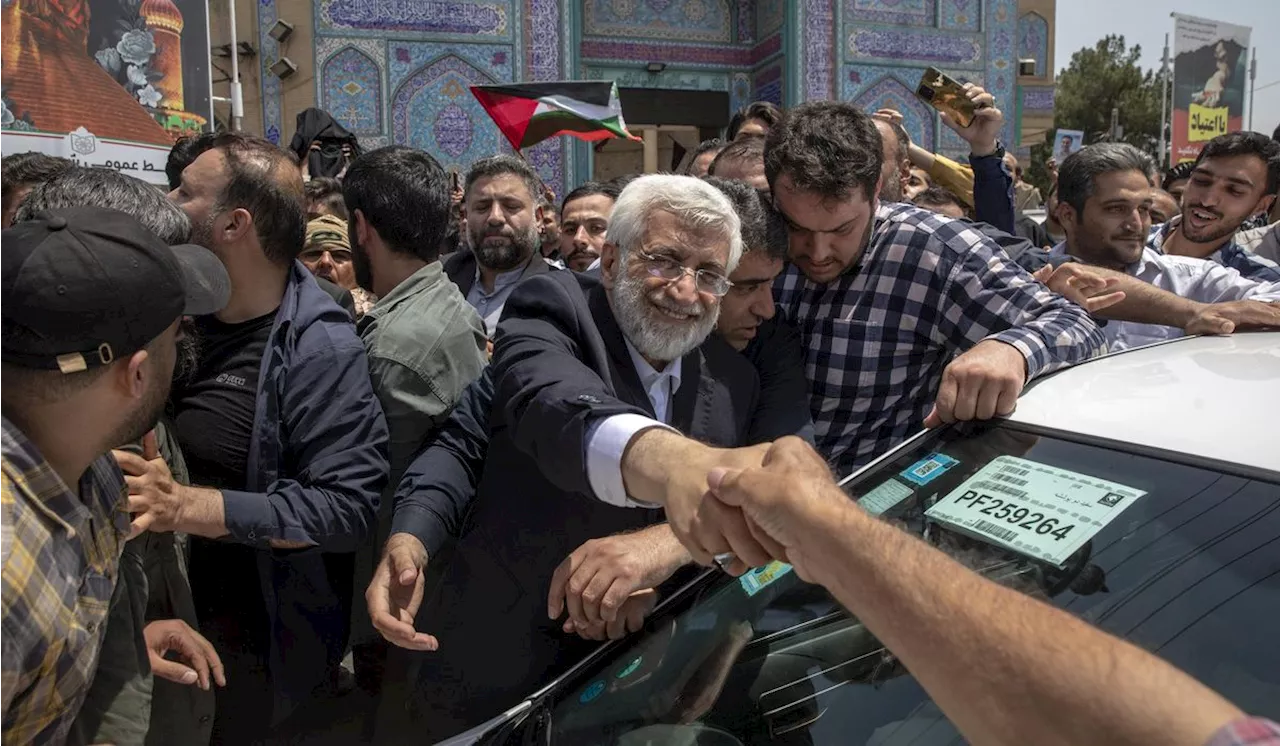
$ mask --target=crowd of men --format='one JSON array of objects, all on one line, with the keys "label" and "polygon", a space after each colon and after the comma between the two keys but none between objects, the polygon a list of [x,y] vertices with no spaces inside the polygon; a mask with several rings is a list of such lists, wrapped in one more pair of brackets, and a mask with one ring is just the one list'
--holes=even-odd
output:
[{"label": "crowd of men", "polygon": [[[777,495],[863,466],[923,428],[1010,414],[1027,381],[1105,352],[1184,335],[1280,326],[1280,267],[1276,267],[1280,142],[1253,132],[1223,135],[1161,178],[1148,154],[1121,142],[1092,145],[1054,165],[1054,185],[1043,198],[998,139],[1004,116],[989,92],[969,85],[975,121],[955,130],[972,148],[965,165],[913,144],[897,111],[864,112],[846,103],[754,104],[735,117],[725,141],[708,141],[691,154],[685,174],[652,174],[578,185],[559,202],[520,156],[494,155],[455,177],[424,151],[394,145],[358,155],[335,178],[301,171],[297,155],[254,136],[226,132],[183,139],[169,155],[169,195],[120,174],[31,153],[3,159],[3,738],[16,744],[246,744],[295,742],[307,704],[353,685],[341,662],[350,652],[355,685],[378,701],[363,736],[380,743],[434,742],[488,720],[579,660],[599,641],[639,631],[656,601],[719,556],[730,572],[798,556],[796,531],[818,508]],[[840,594],[837,549],[796,567]],[[1197,742],[1241,713],[1214,699],[1214,725]],[[1046,205],[1044,225],[1027,214]]]}]

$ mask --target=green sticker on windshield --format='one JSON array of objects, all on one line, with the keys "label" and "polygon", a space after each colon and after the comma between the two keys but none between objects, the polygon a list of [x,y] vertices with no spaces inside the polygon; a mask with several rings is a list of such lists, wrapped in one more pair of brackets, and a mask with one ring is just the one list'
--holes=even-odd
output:
[{"label": "green sticker on windshield", "polygon": [[631,661],[621,670],[616,675],[616,679],[622,679],[632,675],[635,671],[639,669],[643,661],[643,656],[638,656]]},{"label": "green sticker on windshield", "polygon": [[739,581],[748,596],[753,596],[765,587],[790,572],[792,568],[789,564],[776,561],[772,561],[767,565],[751,570],[740,577]]}]

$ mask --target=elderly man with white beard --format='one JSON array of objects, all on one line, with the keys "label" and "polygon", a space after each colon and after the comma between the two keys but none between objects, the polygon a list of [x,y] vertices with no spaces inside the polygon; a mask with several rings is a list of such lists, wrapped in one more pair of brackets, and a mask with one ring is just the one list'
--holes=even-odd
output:
[{"label": "elderly man with white beard", "polygon": [[[593,645],[548,616],[547,596],[556,568],[566,556],[589,540],[648,529],[664,521],[663,509],[684,515],[697,510],[710,467],[761,460],[763,450],[734,448],[748,445],[759,396],[758,376],[750,362],[712,332],[742,249],[739,219],[727,197],[711,185],[687,176],[654,175],[637,178],[619,195],[603,249],[600,279],[562,271],[524,279],[511,295],[497,333],[493,364],[487,457],[480,475],[442,469],[438,479],[474,492],[452,562],[421,612],[428,552],[436,553],[443,528],[429,506],[409,495],[396,501],[391,537],[367,598],[392,612],[375,619],[381,632],[400,647],[419,651],[406,702],[383,703],[377,741],[397,744],[410,732],[424,743],[447,737],[489,719],[580,659]],[[664,586],[630,595],[612,615],[619,629],[636,630]],[[437,440],[428,449],[449,447]]]}]

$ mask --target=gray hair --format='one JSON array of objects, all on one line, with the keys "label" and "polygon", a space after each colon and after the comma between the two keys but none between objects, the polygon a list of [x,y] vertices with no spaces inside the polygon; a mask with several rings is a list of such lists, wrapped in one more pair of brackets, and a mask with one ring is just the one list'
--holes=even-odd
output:
[{"label": "gray hair", "polygon": [[118,210],[132,216],[169,245],[183,244],[190,240],[191,224],[186,214],[169,200],[161,190],[138,179],[110,169],[77,166],[37,186],[23,203],[15,217],[15,222],[30,220],[43,210],[88,206]]},{"label": "gray hair", "polygon": [[530,165],[523,159],[509,155],[497,155],[477,161],[472,165],[465,178],[464,191],[464,200],[469,198],[471,188],[478,179],[510,174],[521,178],[527,187],[532,205],[536,207],[544,203],[543,187],[539,177]]},{"label": "gray hair", "polygon": [[733,272],[741,257],[743,249],[740,220],[730,199],[714,186],[691,176],[664,174],[653,174],[637,177],[623,189],[616,202],[610,218],[606,239],[617,247],[620,260],[625,261],[630,250],[639,246],[652,213],[659,210],[671,213],[691,232],[714,230],[722,234],[729,242],[729,253],[725,272]]},{"label": "gray hair", "polygon": [[1154,184],[1155,166],[1152,158],[1134,146],[1126,143],[1099,143],[1087,146],[1069,156],[1060,164],[1057,185],[1059,201],[1068,204],[1079,213],[1083,213],[1086,201],[1094,192],[1096,179],[1103,174],[1127,171],[1141,171],[1150,184]]}]

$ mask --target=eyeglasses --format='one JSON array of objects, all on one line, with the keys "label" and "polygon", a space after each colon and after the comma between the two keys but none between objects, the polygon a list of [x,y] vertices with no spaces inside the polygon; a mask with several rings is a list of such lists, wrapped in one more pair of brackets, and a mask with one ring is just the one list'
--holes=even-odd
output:
[{"label": "eyeglasses", "polygon": [[649,275],[662,279],[667,282],[676,282],[689,273],[694,277],[696,290],[719,297],[725,295],[734,284],[726,277],[713,271],[702,269],[694,270],[686,267],[672,257],[636,252],[641,260],[647,265],[646,270]]}]

